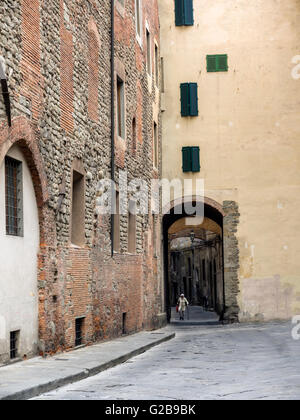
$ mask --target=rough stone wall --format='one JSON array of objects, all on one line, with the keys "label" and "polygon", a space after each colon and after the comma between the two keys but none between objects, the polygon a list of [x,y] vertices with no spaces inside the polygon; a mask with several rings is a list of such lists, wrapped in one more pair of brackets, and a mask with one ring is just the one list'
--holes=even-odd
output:
[{"label": "rough stone wall", "polygon": [[[8,129],[2,96],[0,102],[0,157],[12,139],[21,140],[20,118],[24,118],[32,133],[33,150],[32,155],[32,173],[39,167],[45,176],[34,178],[35,188],[39,190],[41,181],[46,194],[38,198],[41,230],[41,246],[38,258],[39,278],[39,324],[41,353],[49,353],[74,347],[75,321],[76,317],[84,317],[84,343],[111,338],[122,334],[122,316],[126,313],[126,332],[131,333],[144,328],[154,328],[162,320],[160,255],[153,257],[153,227],[149,216],[137,216],[137,254],[127,254],[128,216],[121,216],[120,228],[121,244],[120,253],[111,258],[110,217],[97,215],[95,210],[98,181],[110,177],[111,167],[110,135],[111,129],[110,100],[110,1],[83,0],[24,0],[20,1],[4,0],[1,5],[0,29],[1,33],[0,56],[4,57],[7,67],[13,122],[12,128]],[[145,179],[149,187],[151,178],[159,176],[159,171],[153,170],[153,120],[158,123],[160,137],[159,95],[154,82],[154,70],[150,86],[146,68],[145,39],[141,48],[135,34],[135,1],[126,0],[123,10],[116,5],[115,15],[116,23],[116,59],[123,65],[126,76],[126,137],[121,145],[116,138],[116,158],[121,151],[122,169],[128,171],[128,181],[138,177]],[[74,160],[81,162],[85,173],[85,246],[80,248],[70,244],[70,225],[72,209],[72,169]],[[151,50],[154,50],[154,37],[159,47],[159,26],[156,0],[143,2],[143,22],[147,19],[151,35]],[[137,146],[133,148],[132,121],[135,116],[137,129]]]},{"label": "rough stone wall", "polygon": [[239,270],[239,249],[238,240],[236,234],[240,216],[238,208],[238,204],[232,201],[223,201],[223,209],[225,213],[223,221],[224,254],[224,273],[225,295],[225,303],[224,320],[231,322],[239,321],[239,307],[237,299],[239,292],[239,278],[238,274]]}]

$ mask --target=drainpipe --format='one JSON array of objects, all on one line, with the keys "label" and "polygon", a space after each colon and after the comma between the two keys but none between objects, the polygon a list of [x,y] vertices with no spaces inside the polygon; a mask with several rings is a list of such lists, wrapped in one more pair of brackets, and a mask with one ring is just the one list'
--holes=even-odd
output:
[{"label": "drainpipe", "polygon": [[[115,88],[114,67],[115,67],[114,62],[114,25],[115,27],[114,20],[114,0],[111,0],[111,176],[112,186],[111,190],[112,196],[112,212],[114,214],[115,207],[113,198],[115,194],[114,182],[115,180],[115,111],[114,106],[115,96],[114,92]],[[114,218],[112,213],[111,215],[111,254],[113,258],[114,252]]]}]

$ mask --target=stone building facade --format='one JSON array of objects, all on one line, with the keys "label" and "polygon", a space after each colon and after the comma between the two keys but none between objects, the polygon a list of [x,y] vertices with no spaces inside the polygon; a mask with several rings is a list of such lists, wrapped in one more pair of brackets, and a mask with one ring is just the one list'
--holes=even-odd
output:
[{"label": "stone building facade", "polygon": [[[139,177],[150,185],[151,179],[159,177],[161,168],[160,65],[159,19],[157,1],[116,0],[112,21],[110,0],[3,0],[0,6],[0,49],[2,94],[0,101],[0,206],[0,247],[12,250],[9,259],[6,252],[0,252],[0,363],[16,357],[29,357],[37,353],[47,354],[145,329],[155,328],[165,323],[163,295],[159,216],[137,215],[131,220],[128,214],[114,216],[98,214],[99,182],[114,175],[118,189],[119,171],[127,172],[128,182]],[[112,41],[114,45],[113,85],[111,59]],[[114,119],[112,119],[112,97],[114,97]],[[22,225],[23,230],[12,230]],[[112,143],[112,126],[115,130]],[[115,30],[111,37],[113,21]],[[8,211],[8,202],[13,205]],[[7,217],[10,210],[13,218]]]}]

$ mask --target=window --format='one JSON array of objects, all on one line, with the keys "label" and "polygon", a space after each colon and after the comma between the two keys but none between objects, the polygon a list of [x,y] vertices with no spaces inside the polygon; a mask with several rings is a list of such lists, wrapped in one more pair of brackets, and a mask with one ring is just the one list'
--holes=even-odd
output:
[{"label": "window", "polygon": [[135,0],[136,18],[136,32],[137,36],[141,39],[141,0]]},{"label": "window", "polygon": [[194,21],[193,0],[175,0],[175,25],[178,26],[192,26],[194,23]]},{"label": "window", "polygon": [[115,208],[112,216],[114,219],[114,227],[113,236],[114,244],[113,249],[114,247],[114,252],[120,252],[120,220],[119,197],[119,193],[120,192],[116,191],[116,195]]},{"label": "window", "polygon": [[158,141],[158,128],[156,123],[154,122],[153,134],[154,138],[153,143],[154,141],[153,154],[154,154],[153,159],[154,167],[158,169],[159,163],[159,158]]},{"label": "window", "polygon": [[85,177],[80,173],[74,170],[73,171],[73,177],[72,200],[72,221],[71,242],[75,245],[80,246],[84,245],[85,239]]},{"label": "window", "polygon": [[16,160],[9,157],[5,157],[5,186],[6,208],[6,234],[14,236],[23,236],[23,192],[22,169],[22,162]]},{"label": "window", "polygon": [[136,213],[135,202],[130,200],[129,204],[128,225],[128,252],[132,254],[136,254]]},{"label": "window", "polygon": [[159,86],[159,63],[158,59],[159,61],[158,52],[158,47],[155,43],[155,82],[157,89]]},{"label": "window", "polygon": [[124,336],[127,332],[126,323],[127,313],[123,313],[122,316],[122,333]]},{"label": "window", "polygon": [[137,143],[136,134],[137,136],[136,131],[136,118],[133,118],[132,123],[132,153],[134,154],[136,153]]},{"label": "window", "polygon": [[147,54],[147,71],[150,76],[151,74],[151,42],[150,33],[147,28],[146,31],[146,36]]},{"label": "window", "polygon": [[10,359],[14,359],[17,358],[18,354],[18,347],[19,337],[20,331],[12,331],[14,332],[10,332]]},{"label": "window", "polygon": [[206,261],[204,260],[202,260],[202,277],[203,285],[206,285]]},{"label": "window", "polygon": [[84,319],[86,318],[77,318],[75,321],[75,347],[82,345],[83,341],[83,331]]},{"label": "window", "polygon": [[124,83],[118,76],[117,79],[117,122],[118,136],[122,138],[125,138],[125,128],[124,107]]},{"label": "window", "polygon": [[180,85],[181,95],[181,115],[182,117],[189,116],[198,116],[198,87],[197,83],[183,83]]},{"label": "window", "polygon": [[200,170],[200,151],[199,147],[183,147],[182,150],[182,158],[183,164],[182,166],[183,172],[199,172]]},{"label": "window", "polygon": [[228,70],[228,56],[223,54],[224,55],[207,55],[207,72],[227,72]]}]

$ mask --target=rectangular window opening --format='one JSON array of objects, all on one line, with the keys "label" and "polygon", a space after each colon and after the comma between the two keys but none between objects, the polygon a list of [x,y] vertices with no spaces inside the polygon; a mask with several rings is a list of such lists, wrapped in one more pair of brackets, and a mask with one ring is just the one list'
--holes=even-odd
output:
[{"label": "rectangular window opening", "polygon": [[5,159],[5,187],[6,209],[6,234],[13,236],[23,236],[23,189],[22,162],[16,160],[7,156]]},{"label": "rectangular window opening", "polygon": [[158,48],[156,44],[155,45],[155,80],[156,86],[158,89],[159,85],[159,65]]},{"label": "rectangular window opening", "polygon": [[146,31],[146,37],[147,55],[147,71],[150,76],[151,74],[151,42],[150,33],[147,28]]},{"label": "rectangular window opening", "polygon": [[72,199],[72,223],[71,242],[75,245],[80,246],[84,245],[85,239],[85,176],[74,170],[73,173]]},{"label": "rectangular window opening", "polygon": [[190,116],[194,117],[198,116],[198,87],[197,83],[183,83],[180,85],[181,97],[181,116],[184,117]]},{"label": "rectangular window opening", "polygon": [[127,334],[126,322],[127,314],[128,313],[123,313],[122,316],[122,333],[123,335]]},{"label": "rectangular window opening", "polygon": [[18,348],[20,331],[14,331],[10,332],[10,359],[12,360],[17,358],[18,356]]},{"label": "rectangular window opening", "polygon": [[154,121],[153,134],[153,138],[154,136],[153,142],[154,140],[153,155],[154,153],[153,160],[154,166],[157,170],[159,166],[159,154],[158,137],[158,128],[156,123]]},{"label": "rectangular window opening", "polygon": [[125,138],[125,127],[124,106],[124,82],[118,76],[117,79],[117,124],[118,136],[122,138]]},{"label": "rectangular window opening", "polygon": [[84,322],[85,318],[77,318],[75,321],[75,347],[77,347],[83,344],[83,330]]},{"label": "rectangular window opening", "polygon": [[116,196],[114,213],[112,216],[114,219],[114,229],[113,233],[114,243],[114,252],[120,252],[120,220],[119,197],[119,193],[120,192],[116,191]]},{"label": "rectangular window opening", "polygon": [[130,201],[129,205],[128,226],[128,252],[132,254],[136,254],[136,213],[135,215],[136,209],[136,205],[134,201]]}]

